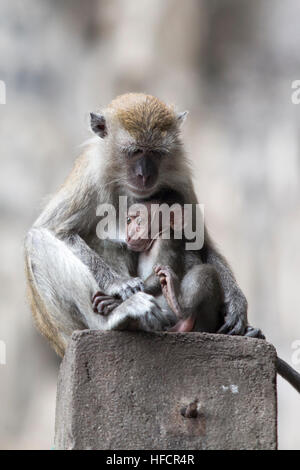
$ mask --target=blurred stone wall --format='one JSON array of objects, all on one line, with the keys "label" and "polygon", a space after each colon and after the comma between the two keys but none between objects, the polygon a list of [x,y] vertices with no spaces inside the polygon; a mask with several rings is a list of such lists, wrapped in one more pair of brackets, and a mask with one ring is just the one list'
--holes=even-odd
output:
[{"label": "blurred stone wall", "polygon": [[[0,191],[1,240],[0,247],[0,337],[7,345],[7,365],[0,365],[0,448],[50,448],[53,440],[55,396],[58,360],[45,342],[35,331],[25,299],[22,250],[23,237],[39,212],[45,197],[56,190],[70,170],[80,143],[88,137],[87,113],[109,102],[115,95],[128,91],[145,91],[191,111],[184,132],[188,151],[194,167],[195,183],[200,201],[205,204],[206,219],[212,235],[232,265],[238,280],[249,300],[249,316],[251,323],[261,327],[282,357],[291,362],[293,341],[300,339],[298,288],[300,276],[300,253],[298,249],[300,230],[299,131],[300,107],[291,103],[291,82],[300,78],[299,23],[300,4],[295,0],[251,0],[191,0],[184,2],[177,0],[86,0],[51,0],[2,0],[0,8],[0,80],[6,81],[7,103],[0,106],[0,134],[1,156]],[[300,413],[299,396],[279,378],[279,443],[281,448],[300,448],[298,425]]]}]

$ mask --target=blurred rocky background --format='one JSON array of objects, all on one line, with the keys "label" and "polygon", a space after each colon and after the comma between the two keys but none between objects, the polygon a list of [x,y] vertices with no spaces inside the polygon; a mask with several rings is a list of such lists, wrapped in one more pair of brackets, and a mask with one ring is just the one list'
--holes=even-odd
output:
[{"label": "blurred rocky background", "polygon": [[[1,239],[0,246],[0,340],[5,341],[7,349],[7,365],[0,365],[0,449],[50,449],[53,439],[56,383],[59,361],[46,343],[34,329],[25,297],[22,244],[25,233],[39,213],[44,198],[56,190],[70,170],[80,143],[88,137],[87,114],[110,101],[115,95],[129,91],[146,91],[191,112],[183,133],[194,168],[195,183],[200,201],[205,204],[206,220],[213,236],[233,267],[237,278],[249,301],[249,317],[252,324],[261,327],[280,355],[291,363],[293,342],[300,338],[300,302],[299,296],[300,254],[298,244],[300,236],[300,151],[299,144],[300,106],[291,103],[292,81],[300,78],[300,3],[296,0],[187,0],[71,0],[2,0],[0,8],[0,79],[6,82],[8,103],[0,105],[0,135],[1,157],[0,190]],[[300,396],[279,378],[279,441],[281,449],[300,449]]]}]

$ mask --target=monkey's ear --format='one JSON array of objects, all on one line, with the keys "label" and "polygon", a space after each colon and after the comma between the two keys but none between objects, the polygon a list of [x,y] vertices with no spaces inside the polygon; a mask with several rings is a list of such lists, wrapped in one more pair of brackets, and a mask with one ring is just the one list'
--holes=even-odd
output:
[{"label": "monkey's ear", "polygon": [[183,111],[185,112],[181,112],[177,114],[177,122],[180,124],[178,125],[182,125],[185,121],[189,113],[188,111]]},{"label": "monkey's ear", "polygon": [[92,131],[100,137],[103,138],[107,135],[107,129],[105,117],[103,115],[96,113],[90,113],[90,123]]}]

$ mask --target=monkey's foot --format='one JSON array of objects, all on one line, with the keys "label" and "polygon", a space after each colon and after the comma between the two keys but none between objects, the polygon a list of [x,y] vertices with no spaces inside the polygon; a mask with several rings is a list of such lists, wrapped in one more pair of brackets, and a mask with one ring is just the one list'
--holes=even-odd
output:
[{"label": "monkey's foot", "polygon": [[191,316],[183,320],[179,320],[173,327],[168,330],[170,332],[189,332],[193,330],[195,323],[195,317],[193,316]]},{"label": "monkey's foot", "polygon": [[98,291],[94,296],[92,300],[93,310],[95,313],[100,314],[106,316],[118,306],[121,302],[121,300],[114,298],[116,297],[106,295],[102,292]]},{"label": "monkey's foot", "polygon": [[176,293],[176,289],[179,284],[178,278],[172,269],[168,266],[155,265],[154,271],[160,282],[163,294],[167,301],[169,306],[179,319],[183,317],[182,312],[180,306],[178,302]]},{"label": "monkey's foot", "polygon": [[247,328],[247,302],[245,298],[241,292],[236,292],[224,305],[224,311],[225,321],[221,328],[216,332],[219,334],[233,335],[244,336]]},{"label": "monkey's foot", "polygon": [[261,330],[257,328],[251,327],[253,326],[248,325],[245,334],[245,336],[261,339],[266,339],[265,336]]}]

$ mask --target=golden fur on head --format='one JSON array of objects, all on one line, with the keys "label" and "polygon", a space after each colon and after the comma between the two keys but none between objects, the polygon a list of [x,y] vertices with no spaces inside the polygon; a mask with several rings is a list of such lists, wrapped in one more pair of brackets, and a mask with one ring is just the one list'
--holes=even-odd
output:
[{"label": "golden fur on head", "polygon": [[176,114],[173,107],[168,106],[157,98],[150,95],[146,95],[141,93],[128,93],[118,97],[111,102],[108,109],[112,111],[115,118],[119,121],[123,128],[127,130],[138,141],[144,138],[146,133],[163,132],[170,130],[175,126],[176,120]]}]

